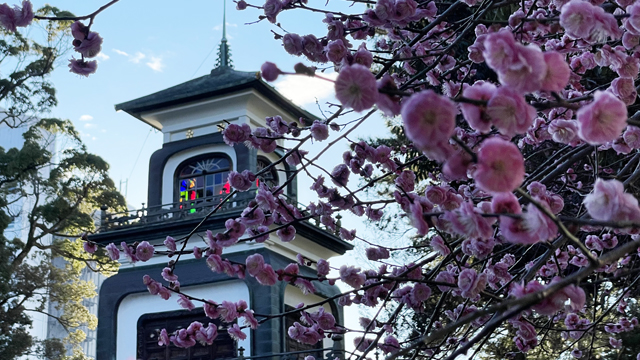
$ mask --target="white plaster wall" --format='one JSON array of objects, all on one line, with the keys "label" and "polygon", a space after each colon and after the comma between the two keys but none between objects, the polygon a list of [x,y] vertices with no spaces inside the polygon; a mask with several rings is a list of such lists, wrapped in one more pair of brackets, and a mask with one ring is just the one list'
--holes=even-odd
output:
[{"label": "white plaster wall", "polygon": [[172,156],[167,162],[163,170],[162,197],[162,204],[170,204],[174,202],[173,198],[175,190],[174,177],[176,169],[182,162],[198,155],[210,153],[220,153],[228,155],[232,163],[232,169],[235,169],[237,162],[236,154],[234,149],[223,143],[224,144],[217,144],[192,148],[178,153]]},{"label": "white plaster wall", "polygon": [[243,122],[249,124],[253,127],[264,126],[266,117],[278,115],[282,116],[285,121],[291,122],[300,120],[278,106],[254,89],[249,89],[206,100],[202,100],[141,114],[144,121],[164,132],[164,143],[186,139],[186,131],[190,129],[194,132],[193,136],[199,136],[220,131],[216,125],[226,122],[235,122],[239,119]]},{"label": "white plaster wall", "polygon": [[[125,297],[120,304],[117,311],[117,335],[116,360],[136,360],[137,332],[137,324],[141,315],[161,312],[183,310],[177,303],[177,296],[173,296],[168,300],[164,300],[158,296],[151,295],[147,293],[137,293]],[[249,290],[243,281],[227,281],[218,283],[187,287],[181,289],[193,297],[208,299],[218,302],[225,300],[235,302],[242,299],[248,302],[250,309],[252,305],[249,300]],[[245,331],[247,338],[243,341],[238,342],[238,346],[247,349],[244,355],[248,356],[251,352],[250,343],[250,331]]]}]

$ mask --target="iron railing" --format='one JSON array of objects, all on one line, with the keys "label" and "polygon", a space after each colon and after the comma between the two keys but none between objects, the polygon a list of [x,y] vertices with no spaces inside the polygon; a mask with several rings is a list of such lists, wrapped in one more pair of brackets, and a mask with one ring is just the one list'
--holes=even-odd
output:
[{"label": "iron railing", "polygon": [[274,353],[250,356],[244,356],[244,348],[240,347],[238,350],[239,354],[237,360],[256,360],[260,359],[285,360],[298,360],[306,355],[314,356],[316,360],[327,360],[344,359],[346,351],[341,349],[331,348],[326,348],[309,350],[295,351],[279,353]]},{"label": "iron railing", "polygon": [[[201,218],[208,214],[225,199],[227,195],[226,194],[192,200],[177,202],[154,206],[145,207],[143,203],[143,208],[119,212],[108,212],[106,207],[101,208],[100,223],[99,232],[105,232],[120,229],[124,227],[137,226]],[[219,214],[227,213],[244,209],[254,197],[249,193],[237,194],[222,205],[218,211]],[[321,224],[316,217],[307,222],[327,232],[338,235],[338,231],[335,231]],[[297,205],[300,210],[306,208],[292,199],[288,199],[289,202]],[[339,229],[341,225],[341,216],[337,215],[336,229]]]},{"label": "iron railing", "polygon": [[[179,221],[191,218],[199,218],[203,217],[210,212],[223,201],[227,195],[225,194],[192,200],[145,207],[138,209],[112,213],[108,212],[106,208],[101,208],[101,222],[100,231],[107,231],[129,226],[137,226],[163,222]],[[220,214],[225,213],[235,210],[245,208],[251,200],[246,194],[238,194],[222,205],[218,211]]]}]

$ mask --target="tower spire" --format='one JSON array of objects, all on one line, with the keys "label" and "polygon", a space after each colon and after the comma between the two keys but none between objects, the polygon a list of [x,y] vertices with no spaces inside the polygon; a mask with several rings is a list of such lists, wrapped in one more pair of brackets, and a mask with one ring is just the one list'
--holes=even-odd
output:
[{"label": "tower spire", "polygon": [[226,35],[226,0],[223,0],[223,25],[222,29],[223,29],[222,37],[218,52],[218,57],[216,65],[216,68],[228,67],[233,68],[231,57],[230,59],[230,48],[227,42]]}]

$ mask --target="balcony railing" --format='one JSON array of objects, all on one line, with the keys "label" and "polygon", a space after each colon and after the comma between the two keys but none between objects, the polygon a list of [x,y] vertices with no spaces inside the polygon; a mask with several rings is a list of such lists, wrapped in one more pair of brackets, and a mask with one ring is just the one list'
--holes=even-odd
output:
[{"label": "balcony railing", "polygon": [[[108,212],[106,208],[101,208],[101,224],[98,232],[105,232],[133,226],[141,226],[145,225],[201,218],[208,214],[225,199],[227,195],[218,195],[194,200],[178,202],[155,206],[145,207],[139,209],[113,213]],[[234,196],[221,206],[217,212],[219,214],[229,213],[233,211],[242,211],[254,197],[249,193],[241,193]],[[309,221],[305,221],[327,232],[337,235],[339,233],[321,224],[317,218]],[[341,225],[341,216],[337,215],[337,224],[336,229],[339,229]],[[295,203],[301,210],[305,207],[290,199],[291,203]]]},{"label": "balcony railing", "polygon": [[[179,221],[191,218],[201,218],[208,214],[224,200],[227,195],[219,195],[187,201],[177,202],[155,206],[145,207],[139,209],[122,212],[112,213],[102,207],[100,231],[107,231],[116,229],[127,226],[137,226],[164,222]],[[238,194],[222,205],[217,212],[221,214],[245,208],[252,199],[246,194]]]},{"label": "balcony railing", "polygon": [[[302,360],[308,355],[314,356],[315,360],[327,360],[344,359],[345,357],[346,351],[338,348],[325,348],[299,351],[295,351],[249,356],[244,356],[244,348],[241,347],[238,349],[239,355],[236,360],[266,360],[270,359],[275,360]],[[378,359],[378,355],[376,352],[376,359]]]}]

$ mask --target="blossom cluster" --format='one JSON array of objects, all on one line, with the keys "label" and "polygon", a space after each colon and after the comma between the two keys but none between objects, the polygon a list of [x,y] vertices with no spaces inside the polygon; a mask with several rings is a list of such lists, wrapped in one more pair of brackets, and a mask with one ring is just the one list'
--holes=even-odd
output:
[{"label": "blossom cluster", "polygon": [[[628,303],[637,303],[637,294],[630,289],[639,280],[640,212],[636,184],[640,176],[640,132],[637,119],[637,80],[640,69],[640,4],[627,0],[528,0],[520,2],[377,0],[349,15],[300,0],[268,0],[255,4],[240,0],[237,9],[260,9],[259,18],[275,24],[284,11],[312,11],[324,14],[325,34],[278,34],[281,24],[274,31],[286,52],[314,65],[297,64],[289,74],[270,61],[262,65],[262,79],[272,82],[281,76],[317,76],[314,66],[337,70],[334,91],[340,107],[324,120],[288,122],[278,115],[265,119],[265,127],[253,128],[244,123],[229,123],[222,132],[225,144],[244,144],[265,153],[279,152],[293,170],[286,172],[286,184],[303,172],[312,178],[310,190],[318,198],[304,207],[293,204],[280,186],[254,185],[261,172],[231,171],[228,180],[235,193],[256,194],[239,217],[226,220],[223,231],[205,233],[206,246],[183,252],[204,260],[212,271],[243,279],[247,275],[266,287],[283,282],[297,286],[305,293],[315,293],[319,283],[345,284],[338,305],[370,307],[376,315],[361,321],[363,331],[340,326],[325,309],[309,314],[310,304],[297,307],[301,319],[287,330],[290,338],[311,345],[332,334],[360,331],[354,347],[365,357],[377,348],[391,356],[413,352],[421,356],[452,359],[471,350],[482,352],[488,338],[497,328],[508,337],[506,358],[516,352],[541,352],[542,335],[563,345],[555,357],[591,358],[630,347],[620,334],[637,330],[637,317]],[[365,244],[365,255],[373,266],[347,265],[332,267],[327,259],[299,260],[277,270],[257,252],[240,264],[227,259],[223,250],[243,241],[294,241],[298,223],[313,219],[345,241]],[[379,239],[365,239],[340,223],[338,215],[347,213],[383,227],[390,222],[412,235],[415,255],[405,262],[399,260],[406,247],[393,247]],[[350,130],[374,123],[373,110],[379,110],[394,124],[392,141],[369,142],[348,138]],[[150,293],[164,297],[177,291],[179,305],[191,310],[194,301],[181,291],[173,262],[159,274],[169,285],[145,277]],[[239,338],[234,321],[243,316],[252,328],[261,322],[246,319],[247,303],[203,303],[209,317],[222,319]],[[326,149],[338,142],[326,141],[332,137],[349,140],[350,148],[327,168],[309,156],[309,144]],[[419,339],[407,339],[402,323],[403,312],[429,316]],[[153,245],[143,243],[120,245],[129,261],[147,261],[154,253]],[[200,326],[173,335],[175,345],[198,341]],[[155,253],[173,256],[187,239],[168,239]],[[120,252],[114,243],[105,247],[110,258],[118,260]]]},{"label": "blossom cluster", "polygon": [[97,61],[93,60],[87,61],[86,59],[94,58],[100,53],[103,40],[98,33],[92,31],[80,21],[75,21],[71,26],[71,32],[74,39],[73,42],[74,50],[81,55],[80,59],[73,58],[69,60],[69,65],[70,72],[86,77],[96,72],[97,68]]}]

